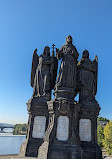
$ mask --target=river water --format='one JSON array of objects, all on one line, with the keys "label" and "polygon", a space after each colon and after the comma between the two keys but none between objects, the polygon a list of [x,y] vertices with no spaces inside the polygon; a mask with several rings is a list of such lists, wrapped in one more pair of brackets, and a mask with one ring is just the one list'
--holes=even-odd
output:
[{"label": "river water", "polygon": [[7,133],[0,133],[0,155],[13,154],[18,154],[19,152],[20,147],[23,142],[24,141],[26,136],[24,135],[13,135],[12,132],[14,130],[9,129],[5,129],[3,130]]}]

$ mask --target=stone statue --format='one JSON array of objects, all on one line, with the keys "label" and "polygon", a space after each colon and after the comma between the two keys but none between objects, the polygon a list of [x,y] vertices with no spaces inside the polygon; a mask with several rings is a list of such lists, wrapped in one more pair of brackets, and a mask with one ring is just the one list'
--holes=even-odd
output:
[{"label": "stone statue", "polygon": [[62,60],[59,72],[57,79],[56,85],[55,87],[57,90],[60,86],[61,87],[73,88],[74,92],[77,92],[77,60],[79,55],[76,48],[72,43],[72,38],[69,34],[66,38],[66,44],[63,45],[60,50],[58,49],[56,49],[57,53],[57,58],[60,60],[62,57]]},{"label": "stone statue", "polygon": [[55,62],[57,62],[56,59],[56,57],[52,56],[50,56],[50,49],[47,45],[44,49],[44,51],[42,55],[38,56],[36,52],[37,52],[37,50],[36,48],[33,54],[32,66],[31,77],[31,85],[34,89],[33,93],[33,97],[40,97],[44,96],[48,97],[49,100],[51,97],[51,91],[53,88],[55,83],[57,67],[58,67],[57,64],[54,65]]},{"label": "stone statue", "polygon": [[[82,59],[78,62],[78,58],[79,54],[76,48],[72,43],[72,38],[69,34],[66,38],[66,43],[60,49],[56,49],[56,58],[54,51],[55,45],[53,44],[53,49],[51,57],[50,54],[50,47],[46,46],[42,55],[38,56],[37,54],[37,50],[36,48],[33,54],[31,77],[31,85],[34,89],[32,98],[27,102],[27,108],[29,116],[28,123],[28,127],[26,139],[22,145],[21,145],[19,158],[25,158],[25,156],[32,157],[40,159],[102,159],[102,153],[100,148],[97,143],[97,118],[101,109],[98,103],[95,99],[95,97],[97,90],[98,59],[96,55],[95,58],[92,62],[89,58],[89,52],[86,50],[83,51]],[[58,59],[61,59],[61,63],[58,76],[57,77]],[[51,100],[51,91],[54,87],[54,99]],[[75,97],[79,92],[79,102],[75,101]]]},{"label": "stone statue", "polygon": [[89,102],[93,103],[97,101],[95,101],[95,97],[97,90],[97,80],[98,64],[98,59],[96,55],[94,61],[91,61],[89,58],[89,52],[86,50],[84,50],[83,53],[82,58],[78,63],[78,78],[79,94],[79,102],[84,103],[82,104],[86,103],[87,104]]}]

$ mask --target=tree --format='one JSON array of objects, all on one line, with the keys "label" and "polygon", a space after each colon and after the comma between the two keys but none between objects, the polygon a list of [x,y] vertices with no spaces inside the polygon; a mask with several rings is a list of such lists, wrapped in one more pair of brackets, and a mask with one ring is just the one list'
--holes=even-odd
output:
[{"label": "tree", "polygon": [[27,130],[27,124],[16,124],[14,127],[13,135],[14,133],[14,135],[18,135],[22,133],[20,132],[24,132],[24,134]]},{"label": "tree", "polygon": [[97,128],[97,140],[98,144],[100,147],[101,149],[103,147],[102,142],[104,138],[104,131],[102,125],[99,125]]},{"label": "tree", "polygon": [[27,124],[23,124],[22,127],[22,131],[27,131]]},{"label": "tree", "polygon": [[96,121],[108,121],[108,122],[110,121],[106,118],[100,117],[96,119],[98,120]]},{"label": "tree", "polygon": [[103,142],[104,148],[108,151],[106,152],[110,155],[112,155],[112,123],[110,120],[109,124],[108,122],[104,128],[104,137]]}]

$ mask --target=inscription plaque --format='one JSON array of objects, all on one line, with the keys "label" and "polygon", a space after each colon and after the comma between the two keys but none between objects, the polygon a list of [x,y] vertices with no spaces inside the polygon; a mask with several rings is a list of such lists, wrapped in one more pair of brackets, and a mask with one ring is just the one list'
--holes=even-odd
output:
[{"label": "inscription plaque", "polygon": [[58,117],[57,128],[57,135],[56,136],[58,140],[65,141],[68,139],[69,129],[69,118],[66,116],[60,116]]},{"label": "inscription plaque", "polygon": [[80,119],[79,126],[79,131],[80,141],[85,141],[90,142],[91,140],[91,120],[89,119]]},{"label": "inscription plaque", "polygon": [[46,117],[44,116],[35,116],[34,120],[33,129],[32,137],[35,138],[43,138],[44,136],[46,124]]}]

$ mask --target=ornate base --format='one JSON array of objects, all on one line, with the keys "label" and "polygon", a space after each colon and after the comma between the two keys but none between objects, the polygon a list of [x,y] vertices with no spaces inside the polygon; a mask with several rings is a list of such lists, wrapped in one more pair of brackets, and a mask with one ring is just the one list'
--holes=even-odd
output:
[{"label": "ornate base", "polygon": [[[23,144],[21,146],[20,152],[20,156],[37,157],[37,155],[39,159],[102,159],[102,154],[100,149],[98,145],[97,144],[97,117],[99,113],[100,109],[100,108],[98,104],[94,105],[89,105],[89,103],[86,104],[88,105],[83,105],[79,103],[76,104],[74,101],[69,98],[58,98],[58,92],[57,94],[57,98],[46,103],[46,99],[42,100],[37,100],[37,98],[35,98],[31,101],[28,102],[29,119],[28,126],[27,138]],[[44,132],[40,132],[43,131],[43,127],[39,130],[38,128],[38,124],[40,124],[39,126],[45,126],[44,139],[43,139],[42,135],[39,139],[38,135]],[[37,128],[34,134],[33,134],[35,122],[35,118],[37,118],[36,122]],[[42,124],[44,120],[40,121],[41,116],[43,118],[41,119],[46,118],[46,124]],[[49,112],[49,117],[48,116],[48,110]],[[49,123],[48,124],[48,119],[49,119]]]},{"label": "ornate base", "polygon": [[41,145],[43,142],[43,137],[46,129],[48,125],[48,112],[47,99],[43,97],[39,99],[38,97],[34,97],[34,98],[28,101],[27,106],[27,107],[29,114],[28,126],[27,137],[23,144],[21,145],[20,152],[20,156],[37,157],[38,155],[38,150]]},{"label": "ornate base", "polygon": [[[55,116],[53,129],[49,135],[49,141],[47,142],[47,146],[43,143],[41,147],[39,149],[40,154],[40,158],[38,159],[102,159],[102,154],[100,149],[97,144],[97,118],[100,108],[98,105],[94,106],[87,106],[89,105],[82,106],[80,103],[76,104],[67,100],[61,98],[61,100],[52,100],[48,102],[47,101],[48,105],[49,113],[54,113]],[[50,127],[50,126],[51,125],[47,126]]]},{"label": "ornate base", "polygon": [[64,100],[65,99],[70,101],[74,101],[74,97],[76,96],[76,93],[75,93],[73,88],[62,87],[58,87],[54,92],[55,98],[57,100]]},{"label": "ornate base", "polygon": [[84,106],[95,107],[99,107],[99,106],[98,102],[94,99],[88,100],[89,99],[85,99],[83,100],[82,100],[78,103],[82,103],[80,104]]},{"label": "ornate base", "polygon": [[80,146],[76,145],[72,146],[65,145],[61,146],[63,145],[54,145],[51,147],[49,147],[49,150],[48,159],[83,159],[81,158],[82,152],[82,148]]},{"label": "ornate base", "polygon": [[[102,159],[102,154],[101,150],[98,146],[97,144],[88,144],[86,143],[83,145],[82,146],[83,151],[82,155],[82,159]],[[85,145],[85,147],[83,146]]]},{"label": "ornate base", "polygon": [[[71,103],[69,100],[62,100],[62,98],[61,97],[61,101],[56,100],[52,100],[46,103],[48,103],[49,114],[55,114],[54,115],[55,117],[53,127],[49,124],[48,129],[49,131],[50,126],[53,128],[51,132],[52,133],[46,133],[44,134],[48,134],[47,140],[49,138],[48,142],[45,142],[45,140],[41,146],[40,145],[38,157],[40,159],[81,159],[82,151],[83,151],[79,143],[78,131],[77,130],[79,129],[74,129],[75,125],[77,128],[77,116],[80,110],[78,106],[75,107],[73,100]],[[53,115],[49,115],[51,116]],[[52,122],[51,123],[52,125]],[[45,144],[46,143],[48,144]]]},{"label": "ornate base", "polygon": [[102,159],[102,154],[101,150],[98,145],[97,142],[97,117],[99,114],[100,108],[98,104],[99,103],[97,103],[93,105],[88,103],[85,105],[80,104],[79,122],[79,132],[80,140],[80,144],[83,150],[82,159]]}]

